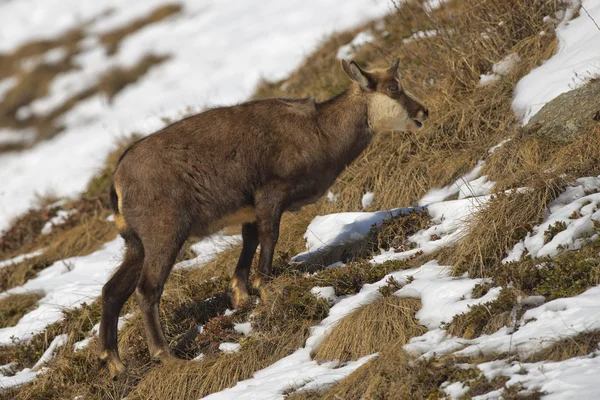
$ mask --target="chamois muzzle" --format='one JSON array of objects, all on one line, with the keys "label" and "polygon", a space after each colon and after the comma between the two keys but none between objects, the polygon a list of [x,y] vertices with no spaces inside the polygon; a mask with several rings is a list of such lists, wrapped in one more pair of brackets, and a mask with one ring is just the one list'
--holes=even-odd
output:
[{"label": "chamois muzzle", "polygon": [[416,118],[412,119],[417,128],[421,128],[423,126],[423,122],[427,120],[429,116],[429,112],[427,108],[423,108],[417,112]]}]

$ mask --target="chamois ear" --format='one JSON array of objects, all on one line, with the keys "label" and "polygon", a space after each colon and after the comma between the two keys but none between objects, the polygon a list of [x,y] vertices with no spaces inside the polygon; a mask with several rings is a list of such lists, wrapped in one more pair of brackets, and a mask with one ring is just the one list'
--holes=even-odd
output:
[{"label": "chamois ear", "polygon": [[401,78],[401,73],[399,69],[399,65],[400,59],[398,58],[396,58],[394,62],[393,62],[391,66],[388,70],[388,72],[392,75],[398,80],[402,79]]},{"label": "chamois ear", "polygon": [[349,64],[346,60],[342,60],[342,67],[351,80],[358,82],[361,87],[366,90],[370,90],[375,87],[375,80],[371,74],[361,69],[355,61],[351,61]]}]

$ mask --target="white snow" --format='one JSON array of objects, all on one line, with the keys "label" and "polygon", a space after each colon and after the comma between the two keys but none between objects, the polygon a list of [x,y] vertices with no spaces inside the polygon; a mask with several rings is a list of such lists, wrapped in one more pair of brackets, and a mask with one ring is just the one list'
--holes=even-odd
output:
[{"label": "white snow", "polygon": [[423,3],[423,5],[424,9],[429,12],[433,11],[440,8],[441,7],[448,2],[446,1],[448,0],[428,0]]},{"label": "white snow", "polygon": [[411,42],[417,39],[430,38],[434,37],[438,35],[438,31],[436,30],[426,30],[424,31],[420,31],[413,33],[410,37],[403,39],[403,43],[406,44]]},{"label": "white snow", "polygon": [[16,77],[14,76],[10,76],[12,77],[5,78],[1,80],[0,81],[0,102],[4,99],[5,95],[15,86],[18,81]]},{"label": "white snow", "polygon": [[197,267],[210,261],[220,253],[241,243],[242,239],[241,235],[236,235],[228,236],[221,233],[218,233],[204,238],[190,247],[190,248],[197,256],[195,258],[181,262],[175,265],[174,269],[182,269],[194,267]]},{"label": "white snow", "polygon": [[0,269],[4,268],[11,265],[17,264],[25,260],[41,255],[44,251],[44,249],[40,249],[31,253],[24,254],[14,257],[10,259],[6,260],[0,262]]},{"label": "white snow", "polygon": [[364,31],[357,34],[350,43],[344,45],[339,47],[336,57],[339,59],[343,59],[347,60],[351,59],[356,52],[363,46],[368,43],[373,42],[374,38],[373,34],[369,31]]},{"label": "white snow", "polygon": [[250,334],[252,331],[251,323],[250,322],[246,322],[244,323],[238,323],[234,324],[234,330],[237,332],[242,334],[246,336]]},{"label": "white snow", "polygon": [[453,382],[453,383],[445,385],[446,384],[442,384],[443,391],[452,399],[458,399],[465,395],[468,391],[469,387],[464,385],[462,382]]},{"label": "white snow", "polygon": [[[95,24],[84,44],[82,53],[74,60],[81,68],[65,73],[51,85],[49,96],[37,102],[31,111],[44,113],[54,108],[67,96],[85,88],[112,66],[132,66],[146,54],[169,55],[168,60],[150,70],[147,75],[118,94],[110,103],[102,96],[95,96],[64,115],[65,130],[52,140],[38,144],[31,151],[0,155],[0,231],[7,228],[10,220],[28,209],[33,203],[36,194],[52,191],[59,197],[75,196],[84,190],[89,179],[102,165],[116,138],[135,132],[148,134],[165,125],[161,117],[177,117],[190,106],[194,112],[212,104],[230,104],[248,99],[261,78],[276,80],[284,77],[301,63],[306,54],[318,45],[324,36],[336,30],[342,30],[381,16],[390,11],[386,0],[371,1],[347,0],[342,7],[334,0],[297,0],[282,2],[274,0],[257,0],[240,3],[229,0],[182,1],[183,13],[149,26],[126,37],[115,55],[109,57],[93,37],[110,28],[122,26],[133,19],[145,15],[158,5],[165,5],[167,1],[132,0],[125,2],[114,0],[87,2],[71,0],[22,0],[0,3],[1,22],[0,27],[0,51],[9,51],[30,40],[54,37],[95,18]],[[115,10],[111,16],[103,16],[109,10]]]},{"label": "white snow", "polygon": [[374,193],[372,192],[366,192],[363,196],[361,200],[361,204],[363,209],[366,209],[371,206],[374,200]]},{"label": "white snow", "polygon": [[503,76],[506,76],[512,72],[516,66],[521,60],[520,56],[516,53],[511,53],[503,58],[502,60],[496,63],[492,67],[492,72],[484,75],[480,75],[480,85],[486,85],[494,82],[498,80]]},{"label": "white snow", "polygon": [[306,240],[307,252],[301,253],[295,256],[291,261],[301,261],[327,249],[327,248],[341,245],[364,238],[374,224],[380,224],[385,219],[400,213],[405,213],[414,210],[409,208],[399,209],[401,208],[387,211],[367,212],[351,212],[332,214],[322,216],[318,216],[310,223],[304,236]]},{"label": "white snow", "polygon": [[238,343],[234,343],[224,342],[226,343],[221,343],[219,346],[219,350],[220,350],[226,353],[231,353],[238,352],[241,345]]},{"label": "white snow", "polygon": [[[478,177],[484,165],[483,161],[479,161],[475,167],[469,172],[458,179],[453,183],[443,188],[438,188],[432,189],[424,196],[419,201],[419,205],[422,206],[432,203],[440,202],[450,197],[458,195],[458,198],[461,199],[489,194],[494,185],[494,182],[488,180],[487,176]],[[491,151],[495,150],[493,147]]]},{"label": "white snow", "polygon": [[28,281],[23,285],[0,293],[0,299],[10,294],[41,290],[46,294],[38,303],[38,308],[23,316],[15,326],[0,329],[0,344],[10,344],[14,341],[10,337],[16,337],[20,341],[27,341],[32,335],[41,331],[49,324],[59,320],[62,316],[62,309],[76,307],[85,302],[90,302],[100,295],[101,289],[117,263],[117,257],[121,257],[123,242],[120,237],[106,244],[99,250],[87,256],[75,257],[56,262],[51,266],[39,272],[38,276]]},{"label": "white snow", "polygon": [[0,128],[0,145],[12,145],[29,144],[35,139],[36,135],[35,131],[28,129],[27,130],[15,131],[8,129],[4,128]]},{"label": "white snow", "polygon": [[334,304],[338,301],[338,297],[336,296],[334,287],[330,286],[325,286],[327,287],[314,287],[311,289],[311,293],[320,298],[327,300],[330,305]]},{"label": "white snow", "polygon": [[334,203],[336,202],[339,196],[339,194],[335,194],[331,191],[328,191],[327,196],[328,200]]},{"label": "white snow", "polygon": [[[564,20],[555,31],[559,41],[558,50],[552,57],[520,80],[515,88],[514,93],[513,109],[524,125],[548,102],[562,94],[583,85],[591,78],[600,74],[600,31],[589,16],[581,9],[578,17],[568,22],[577,8],[579,0],[570,0],[571,6],[564,15],[560,16]],[[583,0],[581,3],[595,20],[596,22],[600,21],[600,3],[596,0]]]},{"label": "white snow", "polygon": [[[586,177],[577,179],[576,183],[570,186],[553,202],[549,206],[549,214],[540,225],[535,226],[532,231],[511,250],[503,262],[518,261],[524,254],[532,257],[557,256],[561,251],[578,249],[586,242],[593,238],[586,237],[594,230],[594,221],[600,221],[600,192],[600,177]],[[558,222],[564,224],[565,230],[558,232],[547,244],[545,234],[550,227],[555,227]]]},{"label": "white snow", "polygon": [[56,216],[52,217],[49,221],[48,220],[41,230],[41,234],[47,234],[51,233],[53,228],[60,225],[64,224],[68,219],[72,215],[78,211],[73,209],[71,210],[58,210]]}]

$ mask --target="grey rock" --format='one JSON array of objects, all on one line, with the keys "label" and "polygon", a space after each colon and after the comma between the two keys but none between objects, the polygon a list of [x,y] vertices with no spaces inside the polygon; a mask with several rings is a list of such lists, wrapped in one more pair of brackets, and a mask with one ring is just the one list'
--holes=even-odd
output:
[{"label": "grey rock", "polygon": [[600,79],[595,79],[578,88],[562,94],[546,104],[529,122],[525,128],[527,133],[541,136],[556,142],[570,142],[579,136],[588,132],[588,129],[595,125],[600,127]]}]

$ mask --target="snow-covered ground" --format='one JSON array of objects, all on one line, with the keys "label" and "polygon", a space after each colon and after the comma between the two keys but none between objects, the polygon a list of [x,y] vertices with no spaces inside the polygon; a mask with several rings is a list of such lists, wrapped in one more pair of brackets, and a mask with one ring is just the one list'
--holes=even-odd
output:
[{"label": "snow-covered ground", "polygon": [[[325,34],[383,15],[390,9],[386,1],[347,0],[341,8],[339,2],[310,0],[246,2],[185,0],[183,12],[129,36],[114,56],[108,56],[98,44],[96,36],[148,13],[165,0],[147,0],[82,2],[73,0],[21,0],[0,3],[0,49],[6,52],[30,40],[53,36],[94,19],[77,62],[83,68],[65,74],[53,84],[48,96],[23,109],[22,113],[44,113],[54,108],[68,92],[81,88],[112,66],[132,65],[147,53],[171,55],[170,59],[121,93],[110,103],[100,97],[93,97],[74,108],[63,118],[67,129],[56,138],[25,153],[0,155],[0,230],[7,227],[11,218],[27,209],[36,193],[51,190],[58,195],[77,195],[103,161],[117,136],[135,132],[149,133],[163,125],[162,116],[175,117],[190,104],[195,111],[211,104],[238,102],[248,97],[261,77],[279,79],[291,71]],[[420,299],[423,307],[415,316],[429,331],[404,346],[410,353],[423,357],[451,353],[473,355],[505,352],[528,355],[557,340],[600,327],[600,285],[574,297],[544,303],[544,299],[522,299],[537,303],[514,326],[470,340],[451,337],[443,325],[473,305],[495,300],[502,288],[494,287],[485,296],[473,300],[471,291],[484,280],[450,276],[451,268],[434,260],[412,269],[394,272],[375,283],[366,285],[356,295],[337,297],[330,287],[315,287],[312,292],[329,300],[331,306],[328,317],[315,326],[303,347],[233,387],[206,397],[212,399],[283,399],[283,392],[292,388],[311,390],[323,388],[344,378],[377,354],[341,365],[336,361],[319,364],[309,356],[335,324],[358,307],[380,298],[379,289],[391,275],[402,287],[394,295]],[[91,255],[59,261],[25,284],[0,295],[37,290],[45,292],[38,308],[24,316],[14,327],[0,329],[0,343],[10,343],[13,337],[25,340],[62,316],[60,310],[94,299],[121,256],[122,240],[116,239]],[[581,83],[580,78],[597,75],[600,65],[600,32],[584,11],[569,23],[573,13],[555,16],[560,44],[557,54],[520,81],[516,88],[513,107],[526,123],[546,102]],[[474,169],[447,187],[430,190],[418,203],[431,215],[431,226],[409,237],[417,248],[405,252],[385,251],[373,256],[372,263],[408,258],[421,251],[430,254],[461,239],[466,221],[489,200],[494,184],[481,174],[483,160]],[[579,178],[549,208],[548,216],[511,251],[506,261],[518,259],[523,253],[538,257],[581,246],[600,216],[600,177]],[[598,358],[590,356],[563,361],[525,364],[507,359],[479,365],[486,377],[509,376],[509,385],[519,383],[527,390],[541,390],[556,399],[594,398],[600,373]],[[411,209],[396,209],[365,213],[341,213],[317,217],[306,230],[307,252],[295,256],[297,261],[329,247],[365,237],[371,226],[389,216]],[[232,239],[217,235],[192,248],[200,258],[178,265],[179,269],[195,266],[232,244]],[[0,386],[17,384],[33,379],[64,339],[59,337],[37,366],[10,377],[0,375]],[[544,231],[559,220],[567,227],[548,243],[544,243]],[[596,21],[600,21],[600,3],[595,0],[583,0],[583,5]],[[464,384],[454,383],[443,388],[453,398],[468,390]],[[236,331],[252,335],[250,323],[236,325]],[[353,47],[369,42],[367,33],[353,42]],[[224,343],[222,351],[237,351],[238,345]],[[0,81],[0,95],[13,83]],[[363,199],[363,208],[367,208],[376,192]],[[429,0],[430,8],[439,7],[444,1]],[[21,259],[0,261],[0,269]],[[501,65],[492,71],[499,76],[505,72]],[[480,398],[498,398],[501,391]],[[10,138],[15,132],[0,132]],[[60,57],[60,51],[46,57]],[[339,51],[353,51],[351,46]]]}]

